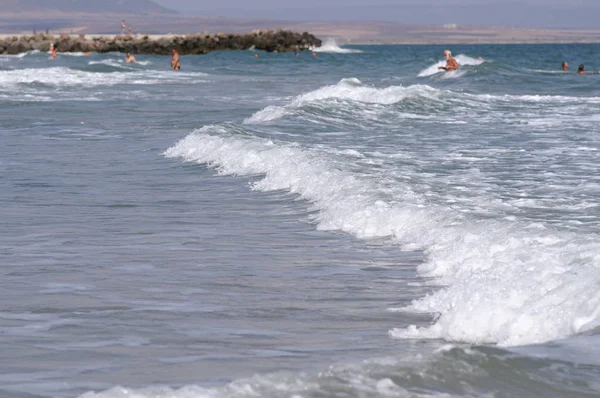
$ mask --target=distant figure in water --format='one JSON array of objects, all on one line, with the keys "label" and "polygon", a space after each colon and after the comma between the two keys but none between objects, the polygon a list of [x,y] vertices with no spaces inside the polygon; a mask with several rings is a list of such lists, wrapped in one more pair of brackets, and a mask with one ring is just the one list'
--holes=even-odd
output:
[{"label": "distant figure in water", "polygon": [[561,65],[561,69],[564,71],[567,71],[568,69],[568,63],[565,61],[563,61]]},{"label": "distant figure in water", "polygon": [[51,56],[50,54],[50,59],[56,59],[57,55],[57,51],[55,46],[54,44],[50,44],[50,51],[49,49]]},{"label": "distant figure in water", "polygon": [[253,58],[259,58],[259,57],[258,53],[254,53],[253,56]]},{"label": "distant figure in water", "polygon": [[295,55],[296,57],[300,55],[299,54],[298,51],[295,51]]},{"label": "distant figure in water", "polygon": [[312,52],[312,56],[315,57],[317,56],[317,53],[316,52]]},{"label": "distant figure in water", "polygon": [[180,56],[179,54],[175,48],[173,48],[172,51],[171,64],[171,68],[174,70],[180,70]]},{"label": "distant figure in water", "polygon": [[136,63],[136,59],[135,58],[132,54],[133,53],[128,52],[126,53],[125,62],[128,63]]},{"label": "distant figure in water", "polygon": [[577,74],[587,74],[590,72],[585,71],[584,68],[584,64],[580,64],[578,67]]},{"label": "distant figure in water", "polygon": [[443,54],[446,60],[446,66],[442,66],[438,67],[438,69],[447,71],[451,71],[459,69],[460,67],[457,61],[453,58],[450,50],[444,50]]},{"label": "distant figure in water", "polygon": [[482,56],[478,56],[477,59],[479,60],[483,60],[483,57]]}]

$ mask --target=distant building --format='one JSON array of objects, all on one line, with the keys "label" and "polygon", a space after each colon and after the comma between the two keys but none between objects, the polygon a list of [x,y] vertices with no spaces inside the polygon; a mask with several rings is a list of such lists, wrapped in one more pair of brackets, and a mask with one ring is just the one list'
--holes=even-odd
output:
[{"label": "distant building", "polygon": [[443,28],[448,29],[457,29],[457,24],[447,24],[443,25]]}]

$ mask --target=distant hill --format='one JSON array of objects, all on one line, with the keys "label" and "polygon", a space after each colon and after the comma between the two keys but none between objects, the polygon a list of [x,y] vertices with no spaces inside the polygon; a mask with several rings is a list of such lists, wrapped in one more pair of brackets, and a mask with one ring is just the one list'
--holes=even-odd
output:
[{"label": "distant hill", "polygon": [[58,12],[69,13],[120,14],[136,14],[140,15],[155,14],[176,14],[176,11],[163,7],[150,0],[103,0],[99,1],[95,0],[0,0],[0,9],[3,14],[22,13],[33,14]]}]

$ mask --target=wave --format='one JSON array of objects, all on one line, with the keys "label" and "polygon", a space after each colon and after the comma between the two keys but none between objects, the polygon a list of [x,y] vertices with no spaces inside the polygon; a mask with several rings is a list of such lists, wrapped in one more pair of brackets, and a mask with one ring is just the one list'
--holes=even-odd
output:
[{"label": "wave", "polygon": [[[346,78],[334,85],[328,85],[296,97],[286,105],[270,105],[244,120],[244,124],[256,124],[272,122],[285,117],[303,118],[316,123],[322,122],[342,125],[359,122],[361,126],[374,124],[380,125],[388,123],[396,124],[406,119],[431,119],[442,114],[446,123],[493,122],[510,119],[517,123],[588,126],[587,124],[597,122],[597,115],[589,110],[589,106],[594,107],[600,104],[600,97],[576,97],[560,95],[521,95],[475,94],[436,89],[428,85],[394,86],[379,88],[365,85],[355,78]],[[539,106],[555,108],[556,113],[530,113]],[[522,105],[522,109],[513,108],[517,103]],[[555,117],[558,113],[562,117]]]},{"label": "wave", "polygon": [[60,55],[76,57],[80,57],[87,56],[87,54],[83,52],[59,52],[58,54]]},{"label": "wave", "polygon": [[422,276],[433,278],[441,288],[405,308],[390,309],[394,311],[413,311],[435,314],[435,320],[430,327],[420,328],[413,326],[391,330],[389,335],[399,338],[428,338],[475,343],[493,343],[505,346],[539,343],[562,338],[600,326],[600,294],[597,287],[600,283],[600,240],[597,235],[556,230],[536,223],[506,219],[485,219],[431,202],[427,194],[413,192],[410,185],[399,183],[389,172],[373,171],[358,173],[354,167],[357,161],[356,154],[337,153],[334,161],[331,151],[313,149],[256,138],[241,138],[227,125],[212,125],[193,132],[165,152],[166,157],[179,157],[186,161],[206,164],[224,174],[265,176],[251,186],[260,191],[287,190],[313,203],[318,212],[314,220],[320,230],[340,230],[362,239],[387,237],[407,250],[423,250],[428,260],[417,269]]},{"label": "wave", "polygon": [[17,54],[0,54],[0,58],[9,59],[14,58],[12,59],[16,58],[20,59],[31,55],[35,55],[41,53],[40,50],[31,50],[29,51]]},{"label": "wave", "polygon": [[135,68],[131,66],[131,64],[126,63],[122,60],[116,59],[107,59],[103,60],[97,61],[92,61],[88,62],[88,65],[103,65],[113,67],[111,68],[130,70],[134,70]]},{"label": "wave", "polygon": [[[458,54],[455,58],[461,67],[468,66],[476,66],[480,65],[486,61],[482,59],[473,58],[462,54]],[[425,77],[434,75],[443,72],[438,69],[438,67],[447,65],[445,61],[440,61],[423,70],[417,75],[420,77]],[[461,68],[461,69],[454,71],[448,72],[444,72],[444,76],[447,78],[457,77],[461,76],[465,74],[465,70]]]},{"label": "wave", "polygon": [[130,69],[134,69],[135,65],[139,65],[146,66],[153,64],[152,62],[147,60],[143,61],[139,61],[135,63],[126,63],[121,59],[114,59],[110,58],[112,59],[108,59],[97,61],[92,61],[88,62],[88,65],[104,65],[111,66],[117,68]]},{"label": "wave", "polygon": [[308,93],[296,97],[290,104],[282,106],[269,106],[262,110],[257,112],[243,122],[248,124],[257,123],[262,123],[277,120],[287,115],[296,113],[298,109],[307,104],[313,103],[329,99],[353,101],[370,104],[393,104],[408,98],[426,97],[433,99],[439,96],[441,91],[426,85],[413,85],[408,87],[398,86],[392,86],[385,88],[376,88],[363,85],[361,81],[355,78],[347,78],[334,85],[329,85]]},{"label": "wave", "polygon": [[343,48],[339,47],[334,38],[329,38],[324,41],[320,47],[311,48],[314,52],[331,53],[338,53],[342,54],[359,53],[363,53],[363,51],[356,49],[351,49]]},{"label": "wave", "polygon": [[408,355],[401,358],[392,357],[368,359],[356,364],[335,364],[317,374],[301,374],[290,372],[274,372],[237,380],[220,387],[207,388],[191,385],[176,389],[165,387],[150,387],[136,389],[117,387],[99,393],[87,392],[79,398],[123,398],[127,397],[148,398],[189,398],[298,397],[340,396],[340,391],[354,391],[342,396],[373,397],[440,397],[493,396],[497,393],[502,396],[594,396],[597,391],[595,376],[599,370],[596,363],[584,366],[561,358],[560,369],[552,370],[553,364],[542,358],[532,358],[501,349],[465,348],[448,345],[429,355]]},{"label": "wave", "polygon": [[1,91],[7,89],[12,90],[15,86],[25,84],[39,84],[62,87],[79,86],[91,87],[98,86],[110,86],[123,84],[144,85],[182,81],[197,83],[207,81],[198,79],[198,77],[207,76],[206,74],[197,72],[178,73],[176,74],[165,71],[157,71],[107,72],[107,73],[83,71],[64,67],[51,67],[49,68],[36,68],[0,71],[0,83]]}]

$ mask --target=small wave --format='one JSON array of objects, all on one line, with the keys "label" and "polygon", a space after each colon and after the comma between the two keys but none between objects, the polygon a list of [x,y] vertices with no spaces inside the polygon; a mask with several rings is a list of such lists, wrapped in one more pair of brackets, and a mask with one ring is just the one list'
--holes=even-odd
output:
[{"label": "small wave", "polygon": [[0,54],[0,57],[6,59],[12,59],[16,58],[21,59],[28,56],[38,54],[41,52],[38,50],[31,50],[29,51],[17,54]]},{"label": "small wave", "polygon": [[293,112],[304,104],[329,99],[337,99],[376,104],[393,104],[403,100],[409,97],[428,96],[436,96],[440,91],[429,86],[425,85],[415,85],[407,87],[399,86],[392,86],[385,88],[378,88],[366,86],[359,80],[355,78],[345,78],[335,85],[326,86],[311,92],[296,97],[290,104],[283,106],[269,106],[246,119],[244,123],[258,123],[271,121],[279,119]]},{"label": "small wave", "polygon": [[117,65],[124,63],[124,61],[119,59],[105,59],[107,60],[93,61],[88,62],[89,65],[94,65],[101,64],[114,66]]},{"label": "small wave", "polygon": [[[597,396],[597,385],[594,381],[598,370],[596,366],[584,366],[575,361],[560,356],[560,366],[544,358],[533,358],[507,350],[483,348],[464,348],[447,345],[433,353],[422,355],[399,355],[391,357],[365,359],[359,363],[335,363],[318,373],[275,372],[239,379],[225,385],[208,388],[190,385],[175,389],[164,387],[127,388],[115,387],[99,393],[88,392],[78,398],[237,398],[260,397],[331,397],[344,396],[367,397],[488,397],[497,395],[514,397]],[[340,394],[340,390],[353,393]]]},{"label": "small wave", "polygon": [[324,41],[320,47],[313,48],[312,50],[316,52],[329,53],[338,53],[342,54],[359,53],[363,53],[363,51],[356,49],[351,49],[343,48],[339,47],[337,43],[333,38],[330,38]]},{"label": "small wave", "polygon": [[[455,58],[461,67],[464,66],[476,66],[480,65],[485,62],[485,60],[473,58],[462,54],[458,54]],[[441,73],[444,71],[439,70],[439,66],[445,66],[447,62],[443,61],[439,61],[423,70],[417,75],[420,77],[425,77],[437,74],[437,73]],[[460,69],[456,71],[445,72],[452,77],[458,77],[463,75],[465,73]],[[463,73],[458,73],[462,71]]]},{"label": "small wave", "polygon": [[105,65],[114,67],[118,68],[131,69],[136,65],[148,66],[154,63],[148,60],[140,61],[133,63],[127,63],[122,59],[106,59],[104,60],[96,61],[92,61],[88,62],[88,65]]},{"label": "small wave", "polygon": [[[107,73],[83,71],[62,67],[52,67],[50,68],[9,70],[10,71],[0,71],[0,90],[10,89],[20,84],[32,84],[36,83],[51,86],[65,87],[74,86],[84,86],[88,87],[97,86],[109,86],[121,84],[137,84],[144,85],[155,84],[159,82],[176,82],[185,81],[193,83],[203,83],[207,80],[199,80],[198,77],[203,76],[207,76],[207,74],[199,72],[177,73],[172,73],[165,71],[148,71],[140,70],[107,72]],[[125,68],[117,63],[118,67]]]},{"label": "small wave", "polygon": [[126,66],[123,60],[115,59],[105,59],[107,60],[93,61],[88,62],[88,65],[104,65],[122,69],[133,69]]}]

